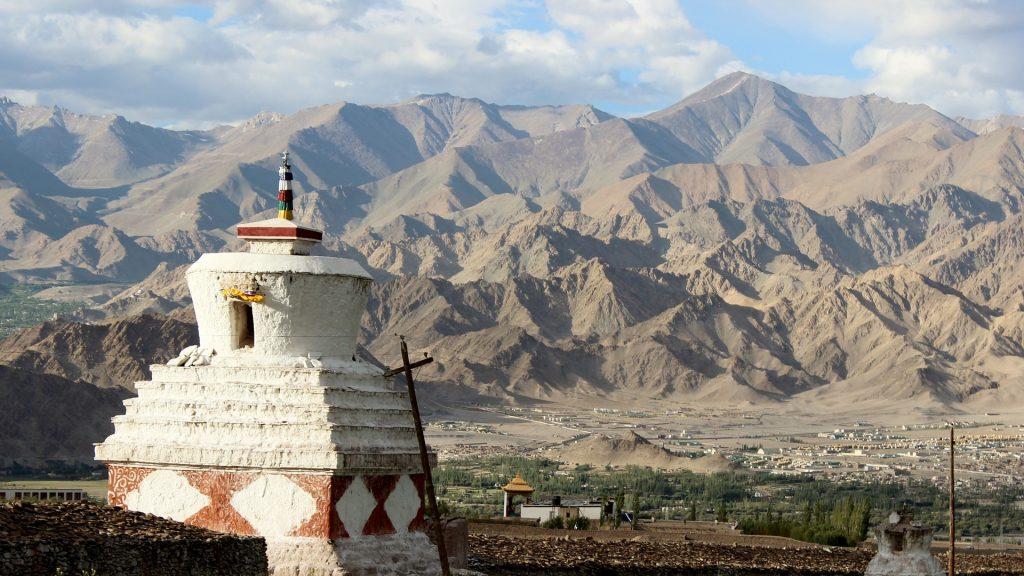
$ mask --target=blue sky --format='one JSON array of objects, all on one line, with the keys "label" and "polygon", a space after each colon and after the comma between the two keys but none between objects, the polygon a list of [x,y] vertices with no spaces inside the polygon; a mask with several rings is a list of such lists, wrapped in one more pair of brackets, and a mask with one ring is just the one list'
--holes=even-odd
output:
[{"label": "blue sky", "polygon": [[750,8],[748,3],[735,0],[690,0],[681,3],[690,21],[713,38],[729,46],[739,58],[760,70],[775,74],[787,72],[809,75],[838,75],[849,78],[866,78],[866,70],[858,70],[853,64],[853,55],[872,39],[866,31],[846,38],[824,37],[782,25],[778,21],[764,17],[763,13]]},{"label": "blue sky", "polygon": [[59,105],[87,113],[116,113],[158,125],[201,127],[238,121],[265,109],[289,113],[304,107],[343,100],[365,103],[393,103],[420,93],[445,92],[497,102],[522,104],[591,103],[618,115],[637,115],[668,106],[725,73],[743,69],[813,95],[843,96],[870,92],[901,101],[926,103],[950,115],[1024,114],[1024,65],[1016,55],[1024,52],[1024,2],[1005,0],[593,0],[237,0],[0,0],[0,92],[26,104]]},{"label": "blue sky", "polygon": [[[729,47],[735,55],[757,73],[768,75],[777,75],[785,73],[805,75],[836,75],[852,80],[868,78],[868,72],[855,66],[852,60],[859,48],[870,41],[870,33],[865,29],[844,36],[834,35],[810,35],[804,30],[796,30],[764,16],[763,12],[752,8],[749,2],[738,0],[686,0],[677,2],[690,22],[710,37]],[[507,29],[518,28],[546,32],[557,30],[560,26],[548,15],[545,4],[523,2],[502,13],[508,20],[503,26]],[[648,105],[632,106],[628,101],[615,100],[598,100],[593,102],[611,113],[626,115],[646,112],[652,108]],[[619,68],[617,77],[635,83],[643,66]],[[656,108],[667,106],[680,99],[670,96],[659,100]]]},{"label": "blue sky", "polygon": [[200,22],[207,22],[212,18],[214,13],[213,9],[209,6],[197,4],[186,4],[174,7],[170,12],[177,16],[190,18]]}]

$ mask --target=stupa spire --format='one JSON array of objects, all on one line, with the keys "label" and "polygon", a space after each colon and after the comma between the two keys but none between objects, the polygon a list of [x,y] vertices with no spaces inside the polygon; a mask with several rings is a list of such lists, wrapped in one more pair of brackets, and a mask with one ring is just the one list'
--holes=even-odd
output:
[{"label": "stupa spire", "polygon": [[282,160],[279,171],[278,218],[289,220],[293,220],[293,200],[292,183],[293,177],[289,160],[289,153],[286,151],[282,153]]},{"label": "stupa spire", "polygon": [[293,222],[293,201],[292,182],[293,178],[289,161],[289,155],[286,151],[281,154],[282,159],[279,171],[280,178],[279,182],[278,211],[277,217],[255,222],[242,223],[237,226],[238,237],[250,241],[250,252],[259,253],[298,255],[308,255],[313,245],[322,241],[323,231],[299,225]]}]

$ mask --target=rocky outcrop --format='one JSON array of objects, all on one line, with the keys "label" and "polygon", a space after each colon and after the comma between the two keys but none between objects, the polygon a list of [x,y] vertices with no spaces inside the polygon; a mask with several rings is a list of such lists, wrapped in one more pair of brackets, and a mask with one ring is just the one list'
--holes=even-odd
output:
[{"label": "rocky outcrop", "polygon": [[660,446],[655,445],[645,438],[632,431],[621,437],[613,437],[597,434],[544,453],[560,461],[572,464],[585,464],[600,468],[607,466],[617,467],[632,466],[641,466],[667,470],[687,470],[699,473],[710,473],[728,471],[736,466],[720,455],[705,455],[694,458],[676,454]]}]

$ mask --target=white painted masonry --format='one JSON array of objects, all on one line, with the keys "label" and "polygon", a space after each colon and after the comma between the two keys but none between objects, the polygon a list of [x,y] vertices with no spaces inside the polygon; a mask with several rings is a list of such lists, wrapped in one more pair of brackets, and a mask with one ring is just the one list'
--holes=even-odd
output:
[{"label": "white painted masonry", "polygon": [[[186,273],[199,328],[200,347],[215,349],[214,364],[222,357],[244,355],[265,356],[330,357],[349,360],[355,353],[360,319],[365,309],[371,282],[369,275],[354,261],[328,257],[243,253],[220,253],[203,255]],[[251,348],[241,348],[236,345],[231,302],[220,293],[222,289],[247,287],[255,284],[264,298],[262,303],[249,305],[253,318],[255,342]]]},{"label": "white painted masonry", "polygon": [[[256,529],[259,534],[268,537],[281,537],[286,536],[296,529],[316,512],[314,500],[308,493],[285,476],[277,474],[270,474],[260,476],[244,489],[236,493],[231,500],[232,507]],[[275,503],[269,507],[267,503]]]},{"label": "white painted masonry", "polygon": [[385,504],[385,508],[398,534],[408,532],[408,527],[418,513],[419,505],[419,493],[408,475],[402,475]]},{"label": "white painted masonry", "polygon": [[362,535],[363,528],[377,504],[376,500],[366,486],[362,476],[356,476],[337,504],[336,509],[339,516],[350,536],[357,537]]},{"label": "white painted masonry", "polygon": [[874,528],[877,544],[877,553],[869,563],[865,572],[865,576],[942,576],[946,572],[931,552],[932,531],[930,527],[920,525],[912,522],[912,516],[902,517],[900,513],[892,512],[887,521]]},{"label": "white painted masonry", "polygon": [[[344,546],[331,546],[328,542],[314,541],[307,539],[276,539],[268,542],[267,554],[274,576],[304,576],[325,574],[331,576],[365,575],[382,576],[429,576],[441,574],[435,548],[426,535],[420,532],[377,537],[356,538],[347,540]],[[331,561],[340,563],[345,568],[336,572],[324,572],[322,566]],[[433,551],[432,557],[424,551]]]},{"label": "white painted masonry", "polygon": [[127,495],[125,501],[129,509],[152,514],[181,522],[192,516],[210,503],[210,499],[196,489],[180,474],[171,470],[157,470],[147,476],[136,489]]}]

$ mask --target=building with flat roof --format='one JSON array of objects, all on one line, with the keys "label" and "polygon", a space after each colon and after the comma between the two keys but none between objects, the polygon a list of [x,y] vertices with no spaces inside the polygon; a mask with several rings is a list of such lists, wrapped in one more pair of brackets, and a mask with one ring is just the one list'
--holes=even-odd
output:
[{"label": "building with flat roof", "polygon": [[31,488],[16,487],[10,487],[0,488],[0,501],[7,500],[45,500],[78,501],[87,499],[88,497],[85,491],[80,489]]},{"label": "building with flat roof", "polygon": [[557,496],[548,501],[539,501],[531,503],[524,503],[520,508],[520,517],[527,519],[536,519],[541,523],[559,517],[566,521],[570,521],[582,517],[594,522],[600,522],[605,508],[608,507],[607,513],[613,517],[615,512],[613,501],[605,502],[599,501],[565,500]]}]

